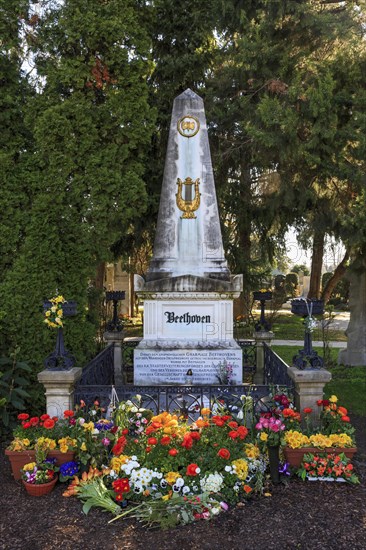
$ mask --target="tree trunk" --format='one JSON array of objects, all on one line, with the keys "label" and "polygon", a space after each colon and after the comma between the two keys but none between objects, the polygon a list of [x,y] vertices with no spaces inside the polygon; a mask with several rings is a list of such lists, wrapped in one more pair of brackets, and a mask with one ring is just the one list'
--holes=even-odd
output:
[{"label": "tree trunk", "polygon": [[327,304],[335,287],[345,274],[347,267],[347,263],[350,257],[349,251],[347,250],[342,260],[336,268],[333,275],[328,281],[322,293],[322,299],[324,300],[324,304]]},{"label": "tree trunk", "polygon": [[97,267],[96,271],[95,282],[95,288],[99,290],[103,290],[104,289],[105,275],[106,264],[105,262],[101,262]]},{"label": "tree trunk", "polygon": [[307,297],[310,299],[320,299],[321,289],[321,275],[323,260],[324,249],[325,235],[325,231],[315,231],[314,234],[312,252],[312,261],[311,266],[310,285],[308,295]]}]

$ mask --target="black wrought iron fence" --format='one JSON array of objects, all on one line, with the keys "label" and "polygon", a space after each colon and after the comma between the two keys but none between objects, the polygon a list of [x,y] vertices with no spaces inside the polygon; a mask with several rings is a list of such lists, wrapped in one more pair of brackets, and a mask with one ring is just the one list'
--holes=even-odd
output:
[{"label": "black wrought iron fence", "polygon": [[83,368],[82,375],[78,383],[78,386],[89,386],[96,385],[101,386],[114,384],[114,344],[111,343]]},{"label": "black wrought iron fence", "polygon": [[283,359],[272,350],[268,345],[264,343],[264,384],[285,386],[292,390],[293,388],[293,383],[292,379],[288,376],[288,366]]},{"label": "black wrought iron fence", "polygon": [[[169,411],[192,421],[197,419],[203,407],[208,407],[214,412],[222,406],[235,415],[245,414],[249,416],[268,410],[268,406],[270,390],[269,386],[245,384],[233,386],[139,386],[128,385],[113,387],[115,403],[129,400],[135,403],[137,407],[141,407],[152,410],[156,415],[163,411]],[[112,400],[112,386],[79,386],[75,394],[75,400],[83,399],[87,405],[91,405],[96,399],[106,410],[110,407]]]},{"label": "black wrought iron fence", "polygon": [[[293,384],[287,373],[287,365],[272,349],[264,344],[264,385],[249,383],[228,386],[218,385],[193,386],[181,385],[137,386],[127,382],[120,386],[114,386],[114,370],[113,359],[114,347],[112,343],[83,369],[83,374],[75,389],[75,403],[82,399],[88,405],[98,400],[103,408],[108,408],[112,399],[112,387],[118,401],[132,400],[141,406],[152,410],[156,414],[164,410],[173,411],[188,418],[192,421],[196,419],[202,407],[216,408],[221,404],[236,414],[244,408],[244,404],[248,399],[252,400],[251,409],[257,413],[265,411],[272,391],[283,391],[286,387],[292,389]],[[133,352],[141,338],[130,338],[125,340],[122,347],[123,375],[133,376]],[[243,351],[243,365],[247,372],[255,372],[256,364],[256,347],[253,341],[240,340],[239,344]]]}]

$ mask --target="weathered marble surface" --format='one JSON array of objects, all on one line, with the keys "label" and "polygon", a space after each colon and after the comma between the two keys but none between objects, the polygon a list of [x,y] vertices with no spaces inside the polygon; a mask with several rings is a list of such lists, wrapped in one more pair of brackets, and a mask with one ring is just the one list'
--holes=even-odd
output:
[{"label": "weathered marble surface", "polygon": [[[175,99],[173,107],[159,211],[153,256],[146,278],[147,282],[168,277],[175,277],[188,274],[200,277],[219,279],[230,282],[230,274],[224,254],[208,137],[203,100],[191,90],[188,89]],[[183,181],[188,177],[200,180],[199,190],[201,194],[199,207],[194,213],[196,217],[192,219],[182,219],[182,211],[178,208],[176,198],[178,178]],[[186,137],[177,130],[179,120],[190,115],[199,121],[199,131],[192,137]]]}]

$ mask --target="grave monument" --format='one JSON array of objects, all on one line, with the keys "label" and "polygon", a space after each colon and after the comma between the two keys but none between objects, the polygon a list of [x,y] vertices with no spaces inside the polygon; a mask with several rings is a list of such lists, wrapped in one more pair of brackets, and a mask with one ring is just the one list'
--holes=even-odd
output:
[{"label": "grave monument", "polygon": [[231,382],[242,383],[242,351],[233,338],[233,299],[239,296],[242,289],[242,275],[231,275],[224,254],[203,100],[193,90],[188,89],[174,100],[153,255],[145,279],[135,274],[135,289],[139,297],[144,303],[143,338],[134,353],[134,384],[139,385],[153,385],[190,383],[203,385],[219,383],[219,377],[229,369],[232,373]]}]

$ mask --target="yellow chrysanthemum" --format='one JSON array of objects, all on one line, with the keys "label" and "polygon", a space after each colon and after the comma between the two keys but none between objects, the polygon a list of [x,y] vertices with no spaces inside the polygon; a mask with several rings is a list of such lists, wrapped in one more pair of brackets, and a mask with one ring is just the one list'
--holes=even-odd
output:
[{"label": "yellow chrysanthemum", "polygon": [[30,444],[30,440],[28,438],[24,438],[23,440],[22,438],[22,444],[26,447],[28,447]]},{"label": "yellow chrysanthemum", "polygon": [[347,434],[346,433],[342,433],[340,434],[333,434],[329,435],[329,440],[331,441],[331,445],[335,447],[348,447],[352,446],[353,442],[351,437]]},{"label": "yellow chrysanthemum", "polygon": [[268,434],[265,432],[261,432],[260,436],[260,440],[266,442],[268,439]]},{"label": "yellow chrysanthemum", "polygon": [[94,429],[94,424],[91,420],[90,422],[86,422],[82,425],[85,430],[93,431]]},{"label": "yellow chrysanthemum", "polygon": [[338,399],[337,396],[333,395],[329,398],[329,401],[332,403],[337,403]]},{"label": "yellow chrysanthemum", "polygon": [[25,450],[27,446],[23,443],[23,440],[18,439],[20,438],[15,438],[11,443],[8,448],[9,450],[14,451],[20,451]]},{"label": "yellow chrysanthemum", "polygon": [[176,472],[169,472],[165,475],[165,479],[169,484],[173,485],[175,482],[180,476],[180,474]]},{"label": "yellow chrysanthemum", "polygon": [[68,436],[58,440],[58,444],[61,452],[64,453],[68,452],[72,448],[76,447],[77,443],[77,440]]},{"label": "yellow chrysanthemum", "polygon": [[314,434],[309,437],[311,444],[315,447],[321,448],[325,448],[329,447],[333,444],[332,443],[329,437],[322,434]]},{"label": "yellow chrysanthemum", "polygon": [[260,452],[259,448],[255,445],[250,443],[245,445],[245,453],[248,458],[250,458],[255,459],[259,457],[260,453]]},{"label": "yellow chrysanthemum", "polygon": [[235,467],[235,471],[237,476],[240,480],[244,480],[247,478],[248,472],[248,464],[246,460],[244,459],[239,459],[232,462],[232,466]]},{"label": "yellow chrysanthemum", "polygon": [[293,449],[300,448],[309,445],[309,438],[305,435],[295,430],[290,430],[286,432],[285,433],[285,441],[288,446]]},{"label": "yellow chrysanthemum", "polygon": [[118,457],[113,457],[110,462],[110,467],[117,472],[119,472],[122,465],[126,463],[128,461],[129,457],[130,456],[125,455],[121,455]]},{"label": "yellow chrysanthemum", "polygon": [[33,471],[34,467],[35,469],[36,463],[34,462],[30,463],[28,463],[24,465],[22,469],[24,470],[22,471]]}]

